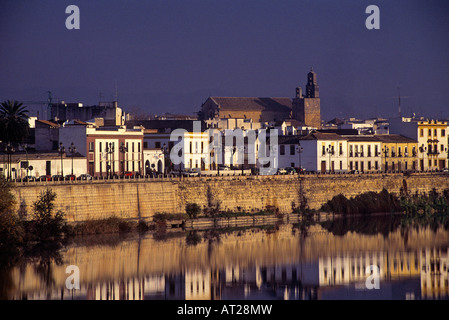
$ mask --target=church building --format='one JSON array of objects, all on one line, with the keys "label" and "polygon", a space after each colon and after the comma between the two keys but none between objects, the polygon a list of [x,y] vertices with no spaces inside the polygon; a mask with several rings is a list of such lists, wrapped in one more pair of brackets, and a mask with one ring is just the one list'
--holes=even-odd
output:
[{"label": "church building", "polygon": [[243,119],[251,119],[255,122],[268,122],[289,120],[294,119],[306,126],[317,128],[321,128],[321,120],[319,90],[316,73],[311,70],[308,74],[306,89],[306,95],[303,96],[301,87],[296,88],[296,93],[295,98],[281,97],[223,97],[211,96],[202,104],[198,119],[203,120],[234,118]]}]

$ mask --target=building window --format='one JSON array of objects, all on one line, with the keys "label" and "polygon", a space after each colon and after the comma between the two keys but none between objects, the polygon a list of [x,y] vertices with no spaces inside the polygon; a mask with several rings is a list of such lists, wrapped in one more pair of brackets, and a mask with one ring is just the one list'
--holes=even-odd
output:
[{"label": "building window", "polygon": [[290,145],[290,155],[295,155],[295,145]]},{"label": "building window", "polygon": [[434,129],[434,136],[437,137],[437,129]]},{"label": "building window", "polygon": [[343,147],[341,142],[339,145],[339,155],[343,155]]},{"label": "building window", "polygon": [[89,150],[90,152],[94,152],[94,147],[95,143],[93,142],[89,142]]},{"label": "building window", "polygon": [[445,137],[445,129],[441,129],[441,136],[444,137]]},{"label": "building window", "polygon": [[325,145],[322,145],[322,155],[324,156],[326,154],[325,149]]},{"label": "building window", "polygon": [[139,150],[137,150],[140,154],[140,142],[137,143],[137,149]]},{"label": "building window", "polygon": [[367,156],[370,157],[371,157],[371,145],[368,145],[367,148]]},{"label": "building window", "polygon": [[444,152],[444,146],[442,143],[440,146],[440,151],[443,152]]},{"label": "building window", "polygon": [[375,169],[378,170],[378,161],[375,161],[374,166],[375,164]]},{"label": "building window", "polygon": [[428,129],[428,136],[431,137],[432,133],[431,129]]},{"label": "building window", "polygon": [[367,166],[368,164],[368,170],[371,170],[371,161],[368,161]]},{"label": "building window", "polygon": [[[135,145],[133,141],[132,144],[132,152],[134,153],[135,150],[134,145]],[[133,170],[134,172],[134,169]]]},{"label": "building window", "polygon": [[193,147],[192,142],[189,142],[189,148],[190,152],[188,153],[193,153]]},{"label": "building window", "polygon": [[155,141],[155,148],[161,148],[161,142],[157,141],[156,143]]},{"label": "building window", "polygon": [[148,142],[144,142],[144,149],[148,148]]},{"label": "building window", "polygon": [[282,145],[280,147],[280,155],[285,155],[285,147],[286,146]]},{"label": "building window", "polygon": [[420,137],[424,137],[424,129],[420,129]]},{"label": "building window", "polygon": [[353,147],[354,146],[350,145],[349,150],[349,157],[353,157]]}]

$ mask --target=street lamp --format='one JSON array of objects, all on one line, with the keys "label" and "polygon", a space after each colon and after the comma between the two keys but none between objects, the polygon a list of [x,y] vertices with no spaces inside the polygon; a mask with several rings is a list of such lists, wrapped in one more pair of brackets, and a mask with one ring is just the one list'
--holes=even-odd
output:
[{"label": "street lamp", "polygon": [[244,145],[239,147],[239,152],[241,152],[241,157],[239,154],[238,159],[241,159],[241,174],[243,177],[244,173],[244,165],[245,159],[244,161],[245,153],[245,147]]},{"label": "street lamp", "polygon": [[423,146],[425,145],[423,143],[419,148],[419,149],[422,154],[422,163],[421,170],[424,171],[424,157],[426,150],[427,152],[427,147]]},{"label": "street lamp", "polygon": [[389,149],[386,145],[383,149],[384,157],[385,157],[384,164],[385,162],[384,168],[385,173],[387,170],[387,158],[389,150]]},{"label": "street lamp", "polygon": [[27,144],[25,144],[24,143],[23,148],[26,154],[26,179],[28,179],[29,171],[29,166],[30,168],[28,161],[27,148]]},{"label": "street lamp", "polygon": [[7,179],[10,180],[12,179],[11,169],[12,161],[12,154],[15,153],[15,148],[11,144],[9,141],[8,143],[5,147],[5,152],[8,156],[8,175]]},{"label": "street lamp", "polygon": [[303,148],[299,143],[297,147],[296,145],[296,149],[298,153],[299,157],[299,169],[298,173],[301,173],[302,169],[301,156],[302,151],[303,153]]},{"label": "street lamp", "polygon": [[107,159],[108,160],[107,164],[108,176],[112,178],[112,175],[113,173],[111,169],[112,169],[112,167],[110,163],[113,163],[113,154],[115,149],[114,144],[115,143],[110,142],[108,143],[106,143],[106,147]]},{"label": "street lamp", "polygon": [[65,147],[64,147],[62,142],[60,142],[58,149],[58,153],[60,154],[61,158],[61,172],[62,178],[64,178],[63,169],[63,155],[65,152]]},{"label": "street lamp", "polygon": [[334,149],[332,145],[330,143],[326,149],[326,151],[329,155],[329,173],[331,173],[331,155],[335,154],[334,153]]},{"label": "street lamp", "polygon": [[73,169],[73,159],[74,155],[76,152],[76,148],[73,142],[72,141],[70,148],[69,146],[69,151],[71,155],[71,161],[72,167],[71,172],[72,178],[74,174]]},{"label": "street lamp", "polygon": [[124,176],[124,167],[125,153],[128,152],[128,149],[123,142],[120,145],[119,149],[122,154],[122,158],[121,162],[122,166],[122,176]]}]

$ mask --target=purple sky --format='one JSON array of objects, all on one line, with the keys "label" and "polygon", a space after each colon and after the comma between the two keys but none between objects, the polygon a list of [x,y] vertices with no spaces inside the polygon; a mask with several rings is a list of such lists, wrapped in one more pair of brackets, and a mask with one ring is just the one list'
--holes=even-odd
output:
[{"label": "purple sky", "polygon": [[[399,86],[403,116],[415,113],[434,118],[449,116],[449,1],[423,0],[368,1],[360,0],[164,0],[157,1],[145,0],[70,0],[0,0],[0,100],[47,101],[47,91],[51,91],[54,99],[89,104],[113,100],[117,89],[119,104],[127,111],[139,109],[152,114],[160,114],[165,112],[191,114],[197,111],[209,95],[230,96],[293,97],[297,86],[305,86],[307,73],[312,66],[318,75],[323,118],[391,116],[397,115]],[[380,7],[380,30],[367,30],[365,9],[370,3]],[[67,30],[65,8],[73,3],[80,8],[80,30]],[[28,104],[34,110],[44,110],[38,105]]]}]

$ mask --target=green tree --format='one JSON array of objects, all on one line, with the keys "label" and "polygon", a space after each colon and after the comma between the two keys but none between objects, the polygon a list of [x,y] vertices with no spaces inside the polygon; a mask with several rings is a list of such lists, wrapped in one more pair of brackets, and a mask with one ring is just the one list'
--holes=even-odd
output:
[{"label": "green tree", "polygon": [[61,237],[66,230],[67,226],[64,217],[64,213],[61,211],[54,212],[54,201],[56,197],[56,193],[49,189],[45,189],[47,190],[41,192],[40,197],[37,201],[33,203],[33,217],[34,215],[33,224],[34,236],[38,239],[36,240],[44,241],[56,238]]},{"label": "green tree", "polygon": [[0,175],[0,252],[8,251],[13,250],[22,240],[23,232],[22,226],[18,217],[14,212],[15,199],[12,193],[12,187],[10,183],[5,179],[3,175]]},{"label": "green tree", "polygon": [[197,218],[197,217],[200,213],[201,212],[201,208],[198,204],[194,203],[187,203],[185,208],[186,212],[186,213],[189,217],[189,218],[193,219]]},{"label": "green tree", "polygon": [[29,130],[28,115],[29,112],[25,106],[21,103],[17,101],[12,100],[8,100],[0,103],[0,140],[13,143],[19,143],[23,142],[27,135]]}]

